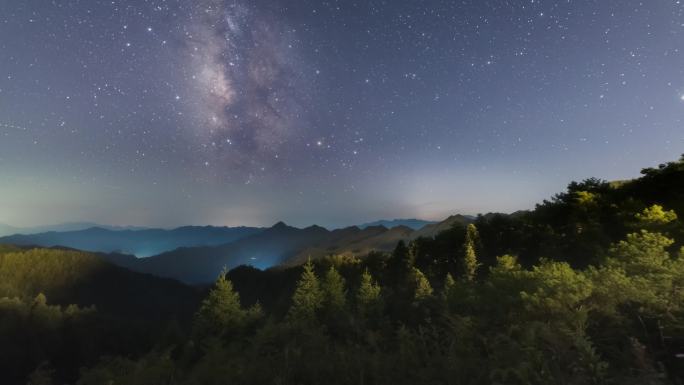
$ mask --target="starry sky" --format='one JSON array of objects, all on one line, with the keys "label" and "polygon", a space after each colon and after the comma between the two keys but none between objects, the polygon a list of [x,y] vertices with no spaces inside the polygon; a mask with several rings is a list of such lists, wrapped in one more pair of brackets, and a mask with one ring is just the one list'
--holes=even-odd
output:
[{"label": "starry sky", "polygon": [[383,218],[414,217],[437,220],[452,214],[527,209],[564,188],[568,182],[594,176],[610,180],[637,177],[639,169],[679,158],[684,149],[684,3],[678,0],[390,0],[380,1],[268,0],[0,0],[0,222],[23,226],[71,221],[170,227],[183,224],[270,225],[281,219],[293,225],[343,226]]}]

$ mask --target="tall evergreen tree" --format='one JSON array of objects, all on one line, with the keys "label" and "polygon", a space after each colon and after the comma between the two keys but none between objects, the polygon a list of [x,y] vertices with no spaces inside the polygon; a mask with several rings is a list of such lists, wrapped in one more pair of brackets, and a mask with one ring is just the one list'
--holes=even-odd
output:
[{"label": "tall evergreen tree", "polygon": [[372,276],[367,269],[362,273],[360,286],[356,295],[356,302],[358,310],[362,317],[371,318],[379,315],[382,313],[381,294],[381,289],[379,285],[375,283]]},{"label": "tall evergreen tree", "polygon": [[194,327],[194,331],[198,337],[213,336],[221,336],[227,333],[238,331],[244,324],[246,313],[242,308],[240,304],[239,294],[234,291],[232,283],[227,278],[224,271],[216,281],[214,286],[202,303],[195,317]]},{"label": "tall evergreen tree", "polygon": [[405,285],[406,279],[410,277],[410,274],[413,267],[413,262],[408,248],[403,240],[400,240],[394,250],[388,261],[388,266],[387,264],[388,272],[389,284],[393,286],[399,285],[400,287]]},{"label": "tall evergreen tree", "polygon": [[412,273],[413,273],[414,295],[414,299],[419,301],[424,300],[432,296],[433,292],[432,286],[424,274],[417,268],[413,268]]},{"label": "tall evergreen tree", "polygon": [[304,266],[304,270],[297,284],[292,300],[292,305],[289,311],[288,317],[292,322],[314,323],[316,320],[317,311],[321,308],[324,298],[318,278],[315,273],[313,265],[310,260]]},{"label": "tall evergreen tree", "polygon": [[454,296],[456,292],[456,282],[453,277],[450,273],[447,273],[444,283],[443,295],[443,299],[448,303],[450,303]]},{"label": "tall evergreen tree", "polygon": [[324,277],[322,284],[322,290],[323,294],[324,306],[333,312],[342,311],[346,305],[346,295],[345,280],[332,265]]},{"label": "tall evergreen tree", "polygon": [[475,280],[477,274],[477,270],[481,264],[477,261],[476,246],[479,241],[479,235],[476,226],[473,224],[469,224],[466,229],[466,235],[463,248],[464,252],[463,266],[464,272],[464,277],[467,281],[471,282]]}]

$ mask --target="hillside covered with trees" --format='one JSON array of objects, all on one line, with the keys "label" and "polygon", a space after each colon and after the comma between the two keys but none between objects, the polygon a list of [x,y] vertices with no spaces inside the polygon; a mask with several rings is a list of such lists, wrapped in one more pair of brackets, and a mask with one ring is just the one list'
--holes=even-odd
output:
[{"label": "hillside covered with trees", "polygon": [[[456,225],[434,237],[399,242],[391,253],[375,252],[351,257],[332,255],[308,260],[304,265],[259,270],[245,265],[221,274],[200,303],[178,307],[177,317],[192,320],[165,325],[154,317],[142,317],[142,329],[112,319],[134,319],[110,302],[137,303],[131,295],[115,295],[93,308],[88,306],[109,291],[91,291],[87,301],[74,283],[92,276],[101,268],[135,274],[75,251],[3,249],[0,259],[0,333],[3,363],[22,362],[22,369],[11,367],[2,372],[15,374],[2,383],[59,384],[427,384],[681,384],[684,377],[684,158],[643,172],[642,178],[614,184],[594,179],[570,184],[567,190],[527,213],[481,215],[468,225]],[[160,291],[135,289],[152,295],[143,301],[159,315],[168,303],[185,303],[177,295],[196,291],[172,281],[159,281],[151,276],[134,275]],[[113,348],[99,341],[97,349],[87,350],[94,335],[122,337]],[[133,280],[118,279],[108,287],[114,293],[126,293]],[[154,324],[158,331],[139,339],[135,331],[148,330]],[[60,306],[48,305],[52,295],[59,300]],[[106,333],[91,330],[109,327],[117,329]],[[34,347],[25,356],[16,353]],[[65,354],[73,349],[81,354]]]},{"label": "hillside covered with trees", "polygon": [[0,246],[0,374],[0,384],[26,384],[26,375],[38,367],[44,368],[49,362],[50,372],[58,380],[76,378],[80,367],[95,363],[99,356],[107,354],[140,354],[164,339],[179,335],[181,329],[189,324],[202,295],[201,291],[168,279],[163,279],[132,272],[113,265],[96,255],[72,250],[48,249],[25,249],[9,246]]}]

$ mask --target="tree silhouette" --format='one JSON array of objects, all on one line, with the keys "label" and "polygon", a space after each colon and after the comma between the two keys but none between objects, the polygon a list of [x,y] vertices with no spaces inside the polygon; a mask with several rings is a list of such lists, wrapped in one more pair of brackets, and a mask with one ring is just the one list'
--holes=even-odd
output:
[{"label": "tree silhouette", "polygon": [[319,281],[315,273],[313,263],[309,260],[304,266],[304,269],[298,282],[292,298],[292,305],[290,308],[288,316],[291,321],[306,324],[311,324],[316,322],[317,311],[322,307],[324,299],[323,293],[321,289]]},{"label": "tree silhouette", "polygon": [[477,271],[480,265],[477,258],[476,247],[479,241],[479,235],[476,226],[473,224],[469,224],[466,229],[466,235],[463,247],[464,253],[463,266],[465,279],[470,282],[474,281],[477,275]]}]

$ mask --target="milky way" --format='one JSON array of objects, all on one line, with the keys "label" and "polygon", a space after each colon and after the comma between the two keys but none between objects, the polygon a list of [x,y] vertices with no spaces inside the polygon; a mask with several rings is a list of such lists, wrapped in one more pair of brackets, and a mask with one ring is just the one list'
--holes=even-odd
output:
[{"label": "milky way", "polygon": [[308,0],[65,0],[56,2],[0,0],[0,222],[22,225],[82,220],[125,225],[238,224],[269,225],[281,219],[296,225],[345,225],[390,217],[441,218],[451,214],[525,209],[563,189],[568,182],[593,176],[608,179],[634,178],[642,168],[678,158],[684,150],[684,4],[678,1],[608,0],[481,1],[411,0],[357,2]]},{"label": "milky way", "polygon": [[269,157],[273,157],[281,151],[283,145],[296,136],[301,122],[301,99],[305,91],[305,83],[295,49],[287,42],[293,40],[292,32],[274,16],[261,10],[247,2],[208,1],[195,6],[191,16],[192,21],[185,32],[187,49],[191,68],[194,72],[187,87],[195,99],[196,128],[203,140],[223,144],[217,149],[218,163],[232,167],[257,158],[262,162]]}]

